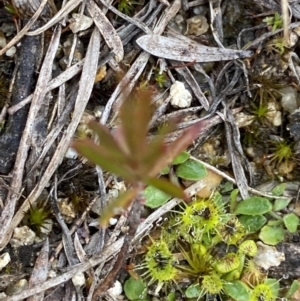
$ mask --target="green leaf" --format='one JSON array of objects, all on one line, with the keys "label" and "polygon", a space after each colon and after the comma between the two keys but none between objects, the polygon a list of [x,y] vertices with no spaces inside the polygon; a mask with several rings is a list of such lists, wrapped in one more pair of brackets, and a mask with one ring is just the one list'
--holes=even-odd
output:
[{"label": "green leaf", "polygon": [[287,207],[288,204],[290,203],[291,199],[276,199],[274,203],[273,210],[275,211],[279,211]]},{"label": "green leaf", "polygon": [[153,186],[158,189],[162,191],[170,196],[176,197],[182,199],[186,199],[187,197],[182,188],[176,185],[165,179],[161,178],[150,178],[146,180],[146,184]]},{"label": "green leaf", "polygon": [[279,196],[283,195],[284,192],[286,188],[286,183],[282,183],[278,185],[273,188],[271,192],[273,194],[271,195]]},{"label": "green leaf", "polygon": [[136,187],[131,189],[126,191],[127,192],[122,193],[115,199],[110,202],[109,203],[104,210],[101,215],[100,220],[100,226],[105,227],[109,223],[109,219],[113,217],[118,214],[122,214],[124,210],[128,207],[137,195],[139,191]]},{"label": "green leaf", "polygon": [[272,245],[276,245],[284,240],[284,231],[283,227],[274,227],[267,225],[261,229],[259,236],[259,239],[263,241],[265,244]]},{"label": "green leaf", "polygon": [[279,293],[280,287],[279,281],[276,279],[270,278],[266,278],[264,282],[266,284],[269,286],[273,294],[275,300],[276,297],[277,298]]},{"label": "green leaf", "polygon": [[231,213],[235,211],[234,210],[236,209],[238,203],[237,198],[239,191],[238,189],[234,189],[230,194],[230,211]]},{"label": "green leaf", "polygon": [[178,177],[188,180],[198,180],[206,176],[207,174],[207,170],[200,162],[190,159],[181,164],[177,167],[177,168],[175,172]]},{"label": "green leaf", "polygon": [[289,289],[286,293],[284,297],[288,299],[290,299],[300,287],[300,285],[298,281],[299,280],[294,280],[291,285]]},{"label": "green leaf", "polygon": [[185,292],[186,297],[190,299],[191,298],[197,298],[199,297],[201,293],[201,289],[199,284],[192,284],[194,285],[190,285]]},{"label": "green leaf", "polygon": [[237,206],[235,210],[235,214],[254,215],[259,215],[264,214],[272,210],[272,205],[270,201],[264,197],[254,196],[240,202]]},{"label": "green leaf", "polygon": [[[165,146],[165,151],[155,163],[150,173],[149,172],[149,176],[153,177],[157,175],[163,167],[172,162],[172,160],[188,147],[198,136],[201,131],[205,127],[206,123],[206,121],[199,121],[193,125],[183,132],[181,136],[179,136],[176,140],[169,144]],[[187,162],[183,163],[184,164]]]},{"label": "green leaf", "polygon": [[167,297],[167,301],[176,301],[177,300],[176,297],[176,293],[174,292],[170,292],[172,293],[169,293]]},{"label": "green leaf", "polygon": [[185,151],[181,153],[172,161],[172,165],[176,165],[184,163],[190,156],[191,155],[187,152]]},{"label": "green leaf", "polygon": [[135,180],[136,178],[135,174],[132,171],[127,165],[127,158],[117,158],[114,153],[109,150],[105,149],[102,145],[96,145],[92,140],[88,139],[82,139],[84,140],[79,140],[73,143],[72,142],[72,147],[79,153],[85,157],[90,161],[98,165],[107,171],[108,171],[120,176],[129,181]]},{"label": "green leaf", "polygon": [[224,182],[223,184],[223,181],[220,185],[220,191],[223,195],[224,194],[231,192],[234,189],[233,184],[232,182],[228,181]]},{"label": "green leaf", "polygon": [[163,168],[160,172],[161,175],[166,175],[170,172],[170,168],[171,167],[167,166]]},{"label": "green leaf", "polygon": [[296,232],[299,224],[299,218],[293,213],[289,213],[291,214],[287,214],[283,217],[283,221],[286,227],[290,233],[292,233]]},{"label": "green leaf", "polygon": [[144,195],[146,199],[145,205],[151,208],[156,208],[161,206],[167,202],[171,197],[171,196],[156,188],[152,186],[148,186],[144,191]]},{"label": "green leaf", "polygon": [[147,299],[147,291],[146,286],[143,281],[139,279],[137,280],[131,277],[125,282],[124,287],[124,291],[127,298],[132,301]]},{"label": "green leaf", "polygon": [[244,226],[248,233],[254,233],[258,231],[262,227],[266,224],[267,220],[267,218],[262,215],[248,216],[250,215],[242,215],[238,218],[242,225]]},{"label": "green leaf", "polygon": [[224,290],[226,294],[234,300],[237,301],[248,301],[250,300],[249,289],[244,283],[239,280],[235,280],[227,283],[224,283]]},{"label": "green leaf", "polygon": [[274,227],[281,226],[283,224],[283,220],[279,219],[280,220],[269,220],[267,224],[268,225]]}]

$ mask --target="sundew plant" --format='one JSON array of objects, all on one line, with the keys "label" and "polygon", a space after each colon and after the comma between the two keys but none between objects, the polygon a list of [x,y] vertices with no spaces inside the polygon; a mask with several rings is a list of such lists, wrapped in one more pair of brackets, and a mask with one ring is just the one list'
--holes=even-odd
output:
[{"label": "sundew plant", "polygon": [[[176,300],[176,293],[189,300],[206,300],[212,296],[220,296],[221,300],[254,301],[270,301],[292,295],[298,288],[298,283],[294,281],[289,290],[281,290],[279,280],[268,278],[266,271],[256,265],[255,260],[258,250],[256,242],[260,240],[269,245],[275,245],[279,242],[284,240],[284,232],[295,231],[299,223],[298,219],[288,218],[294,225],[293,230],[284,218],[275,225],[271,217],[280,207],[278,201],[283,205],[282,200],[272,202],[267,198],[255,196],[240,202],[236,202],[237,189],[231,193],[231,201],[225,203],[221,194],[217,191],[209,199],[195,198],[191,203],[182,203],[166,215],[163,223],[153,234],[149,233],[150,241],[145,252],[135,258],[135,271],[139,276],[139,280],[144,282],[143,293],[147,292],[171,300]],[[135,282],[131,277],[129,289],[133,289]],[[274,195],[278,193],[283,187],[274,189]]]}]

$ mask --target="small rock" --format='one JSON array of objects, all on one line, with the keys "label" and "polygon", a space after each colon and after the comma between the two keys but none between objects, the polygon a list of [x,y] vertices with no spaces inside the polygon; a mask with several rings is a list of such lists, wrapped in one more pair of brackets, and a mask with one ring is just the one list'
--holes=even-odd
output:
[{"label": "small rock", "polygon": [[170,91],[171,100],[170,102],[173,107],[186,108],[187,108],[191,105],[192,97],[191,93],[187,90],[182,82],[177,81],[171,86]]},{"label": "small rock", "polygon": [[6,56],[11,57],[13,57],[15,55],[16,51],[16,47],[14,46],[13,46],[6,51]]},{"label": "small rock", "polygon": [[31,230],[28,226],[24,226],[22,227],[18,227],[14,229],[14,232],[13,237],[10,242],[11,246],[15,248],[16,248],[23,245],[30,245],[34,243],[36,236],[35,232]]},{"label": "small rock", "polygon": [[235,115],[235,121],[238,127],[241,128],[246,127],[252,124],[254,119],[254,117],[253,115],[245,114],[244,112],[240,112]]},{"label": "small rock", "polygon": [[0,295],[0,299],[7,297],[7,295],[3,292],[1,292]]},{"label": "small rock", "polygon": [[187,20],[187,30],[186,34],[189,35],[193,35],[198,36],[203,34],[206,33],[209,27],[206,17],[201,15],[197,15]]},{"label": "small rock", "polygon": [[297,33],[292,31],[291,33],[290,31],[290,35],[288,41],[288,47],[291,48],[295,46],[298,41],[298,37],[299,38]]},{"label": "small rock", "polygon": [[277,106],[275,102],[273,101],[271,101],[267,103],[268,111],[266,115],[266,119],[275,126],[277,126],[281,125],[282,120],[281,116],[281,112],[277,110]]},{"label": "small rock", "polygon": [[65,158],[72,159],[76,159],[78,156],[78,154],[73,148],[69,147],[65,155]]},{"label": "small rock", "polygon": [[76,216],[75,208],[74,208],[73,204],[68,202],[68,198],[62,198],[58,199],[58,206],[60,210],[60,211],[64,218],[66,223],[71,223]]},{"label": "small rock", "polygon": [[104,107],[99,105],[96,105],[93,111],[95,117],[100,119],[100,117],[101,117],[104,110]]},{"label": "small rock", "polygon": [[77,273],[72,279],[72,283],[73,281],[74,286],[76,286],[80,287],[84,285],[86,281],[85,278],[84,274],[81,272]]},{"label": "small rock", "polygon": [[8,22],[10,23],[4,22],[0,28],[1,31],[8,37],[12,35],[13,34],[15,34],[16,28],[14,22]]},{"label": "small rock", "polygon": [[280,91],[282,95],[281,102],[282,107],[283,109],[291,114],[299,107],[298,103],[297,94],[296,90],[293,88],[289,86],[288,87],[282,88]]},{"label": "small rock", "polygon": [[93,23],[93,19],[87,16],[75,13],[72,14],[72,19],[70,19],[70,26],[69,26],[73,33],[77,33],[77,32],[86,30],[86,29],[90,28]]},{"label": "small rock", "polygon": [[107,292],[111,295],[115,297],[120,296],[122,292],[123,288],[122,290],[122,286],[120,282],[118,281],[116,281],[113,286],[109,289],[108,290]]},{"label": "small rock", "polygon": [[272,122],[274,126],[280,126],[282,123],[282,113],[279,111],[278,110],[275,114],[274,119],[273,117],[273,122]]},{"label": "small rock", "polygon": [[278,252],[275,247],[263,244],[262,242],[257,242],[258,250],[258,254],[254,257],[254,261],[257,266],[261,267],[266,270],[273,266],[279,266],[281,262],[285,260],[285,256],[283,252]]},{"label": "small rock", "polygon": [[4,267],[8,266],[7,265],[11,260],[10,256],[8,252],[4,253],[0,256],[0,272]]},{"label": "small rock", "polygon": [[109,220],[109,224],[112,226],[116,225],[118,221],[118,219],[114,218],[110,218]]},{"label": "small rock", "polygon": [[41,233],[45,234],[47,236],[52,232],[53,224],[53,220],[51,219],[45,219],[44,224],[43,222],[43,227],[41,227]]},{"label": "small rock", "polygon": [[5,293],[10,296],[12,296],[19,293],[28,287],[28,281],[25,279],[21,279],[16,283],[12,285],[7,288],[6,287]]},{"label": "small rock", "polygon": [[49,270],[51,271],[48,271],[47,277],[49,278],[53,278],[57,277],[57,273],[53,270]]},{"label": "small rock", "polygon": [[277,168],[279,176],[280,175],[287,175],[291,173],[293,171],[297,164],[296,163],[296,162],[289,160],[283,160],[285,161],[281,162]]}]

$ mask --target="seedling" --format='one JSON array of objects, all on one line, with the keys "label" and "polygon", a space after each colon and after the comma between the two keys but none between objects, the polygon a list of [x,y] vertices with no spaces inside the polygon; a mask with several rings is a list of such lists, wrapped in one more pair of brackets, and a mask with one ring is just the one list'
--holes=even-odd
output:
[{"label": "seedling", "polygon": [[51,219],[52,215],[51,209],[49,205],[47,204],[45,200],[37,202],[33,205],[30,205],[30,207],[29,211],[25,213],[24,219],[25,223],[33,230],[37,232],[38,236],[42,233],[42,229],[47,227],[49,223],[49,219]]},{"label": "seedling", "polygon": [[159,69],[158,68],[155,72],[155,80],[159,87],[162,88],[163,88],[164,85],[167,81],[167,77],[165,73],[165,72],[160,73]]},{"label": "seedling", "polygon": [[272,143],[272,147],[273,153],[269,156],[271,160],[271,161],[275,161],[279,163],[279,164],[286,160],[289,160],[293,158],[293,147],[291,143],[289,143],[282,139],[279,139],[281,140]]},{"label": "seedling", "polygon": [[118,0],[118,10],[126,15],[128,15],[128,16],[132,14],[134,8],[133,5],[136,4],[137,4],[137,2],[130,0]]},{"label": "seedling", "polygon": [[263,21],[264,22],[273,29],[271,30],[274,31],[278,28],[282,28],[283,26],[283,21],[281,16],[280,16],[277,11],[274,15],[274,16],[264,18]]},{"label": "seedling", "polygon": [[132,188],[120,195],[117,199],[110,203],[101,215],[100,224],[103,226],[107,225],[109,218],[124,211],[133,201],[136,197],[141,198],[141,195],[146,185],[153,186],[172,196],[187,200],[187,197],[182,189],[166,180],[157,177],[162,169],[166,166],[190,144],[197,136],[204,124],[203,122],[199,122],[188,129],[178,138],[173,142],[167,145],[164,141],[167,134],[171,133],[176,127],[175,121],[170,121],[159,129],[157,135],[150,142],[147,137],[148,131],[148,126],[152,118],[155,109],[151,100],[152,96],[150,90],[137,90],[129,99],[125,100],[120,108],[119,118],[120,122],[120,126],[116,129],[115,134],[110,133],[109,129],[95,121],[90,122],[89,126],[101,140],[99,146],[91,139],[87,138],[79,140],[73,143],[73,147],[81,154],[97,165],[110,172],[122,177],[130,184]]}]

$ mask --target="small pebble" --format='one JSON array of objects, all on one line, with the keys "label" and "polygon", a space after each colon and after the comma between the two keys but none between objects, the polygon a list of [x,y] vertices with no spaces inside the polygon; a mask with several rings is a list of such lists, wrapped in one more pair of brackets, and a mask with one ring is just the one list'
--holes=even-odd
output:
[{"label": "small pebble", "polygon": [[258,252],[254,259],[255,264],[262,268],[266,270],[273,266],[279,266],[281,262],[285,260],[285,256],[284,253],[280,252],[277,251],[276,248],[268,245],[266,245],[261,242],[257,242],[258,250]]},{"label": "small pebble", "polygon": [[15,55],[16,51],[16,47],[14,46],[11,47],[11,48],[6,51],[6,56],[11,57],[13,57]]},{"label": "small pebble", "polygon": [[17,294],[21,292],[28,287],[28,281],[25,279],[21,279],[16,283],[6,288],[5,293],[10,296],[16,295]]},{"label": "small pebble", "polygon": [[116,225],[118,221],[118,219],[114,218],[110,218],[109,220],[109,224],[112,226]]},{"label": "small pebble", "polygon": [[197,15],[187,20],[187,30],[186,34],[189,35],[193,35],[198,36],[203,34],[207,32],[209,28],[206,17],[205,17],[201,15]]},{"label": "small pebble", "polygon": [[78,156],[78,154],[73,148],[69,147],[65,155],[65,158],[72,159],[76,159]]},{"label": "small pebble", "polygon": [[92,26],[93,22],[93,19],[87,16],[75,13],[72,14],[72,19],[70,19],[70,26],[69,26],[73,33],[77,33],[77,32],[86,30],[87,29]]},{"label": "small pebble", "polygon": [[289,87],[282,88],[280,91],[282,95],[281,102],[281,104],[284,110],[290,114],[294,112],[299,106],[298,104],[297,93],[295,89],[289,86]]},{"label": "small pebble", "polygon": [[8,266],[7,265],[11,260],[10,256],[8,252],[4,253],[0,256],[0,272],[4,267]]},{"label": "small pebble", "polygon": [[76,286],[80,287],[84,285],[86,281],[85,278],[84,274],[81,272],[77,273],[72,279],[72,283],[73,281],[74,286]]},{"label": "small pebble", "polygon": [[54,278],[57,277],[57,273],[53,270],[50,270],[47,275],[49,279],[50,278]]},{"label": "small pebble", "polygon": [[15,248],[16,248],[23,245],[30,245],[34,243],[36,236],[35,232],[31,230],[28,226],[24,226],[22,227],[18,227],[14,229],[14,232],[13,237],[10,241],[11,246]]},{"label": "small pebble", "polygon": [[118,281],[116,281],[113,286],[109,289],[108,288],[108,293],[113,296],[116,297],[121,295],[123,288],[122,290],[122,286],[120,282]]},{"label": "small pebble", "polygon": [[277,111],[273,119],[273,125],[276,126],[280,126],[282,123],[282,113],[279,111]]},{"label": "small pebble", "polygon": [[67,198],[59,198],[58,201],[58,206],[63,217],[66,223],[71,223],[76,216],[76,214],[74,206],[72,203],[69,203],[69,199]]},{"label": "small pebble", "polygon": [[182,82],[176,81],[175,82],[171,87],[170,90],[171,101],[170,102],[173,107],[186,108],[187,108],[191,105],[192,97],[191,93],[187,90]]},{"label": "small pebble", "polygon": [[1,292],[0,295],[0,299],[7,297],[7,295],[3,292]]}]

